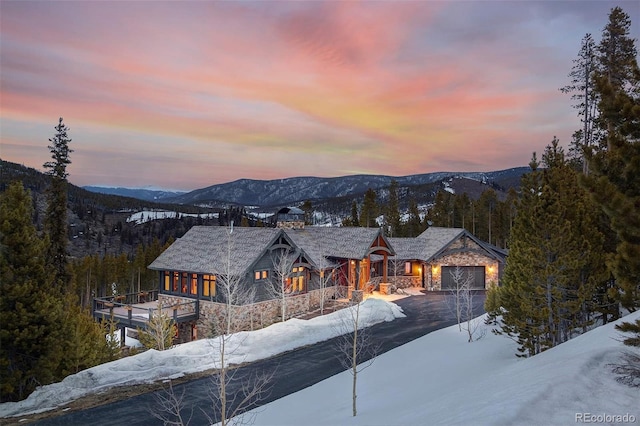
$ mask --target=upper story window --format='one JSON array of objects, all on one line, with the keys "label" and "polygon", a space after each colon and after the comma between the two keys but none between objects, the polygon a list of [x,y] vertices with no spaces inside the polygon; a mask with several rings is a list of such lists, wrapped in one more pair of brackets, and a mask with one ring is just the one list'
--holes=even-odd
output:
[{"label": "upper story window", "polygon": [[256,281],[260,280],[264,280],[268,278],[269,276],[269,271],[267,270],[258,270],[254,272],[254,280]]}]

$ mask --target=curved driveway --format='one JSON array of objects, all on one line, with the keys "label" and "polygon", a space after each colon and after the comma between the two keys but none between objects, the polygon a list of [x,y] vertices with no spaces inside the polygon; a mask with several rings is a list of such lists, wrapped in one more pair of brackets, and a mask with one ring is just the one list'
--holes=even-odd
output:
[{"label": "curved driveway", "polygon": [[[275,379],[269,397],[261,401],[261,405],[298,391],[345,370],[337,358],[338,352],[332,339],[295,350],[239,368],[236,373],[245,376],[258,372],[274,373]],[[455,324],[455,316],[445,303],[446,293],[431,293],[421,296],[414,296],[395,301],[404,311],[406,318],[397,319],[391,322],[378,324],[370,328],[371,337],[375,343],[380,345],[378,355],[436,330]],[[149,412],[157,410],[157,403],[152,392],[105,405],[43,420],[37,423],[41,425],[162,425],[161,421],[154,417]],[[202,409],[210,411],[211,401],[208,396],[208,392],[211,387],[211,380],[207,378],[194,380],[174,387],[178,395],[185,391],[187,411],[192,413],[191,425],[209,424]],[[479,313],[483,312],[484,293],[480,291],[474,299],[475,311]],[[242,380],[236,380],[233,384],[242,383]]]}]

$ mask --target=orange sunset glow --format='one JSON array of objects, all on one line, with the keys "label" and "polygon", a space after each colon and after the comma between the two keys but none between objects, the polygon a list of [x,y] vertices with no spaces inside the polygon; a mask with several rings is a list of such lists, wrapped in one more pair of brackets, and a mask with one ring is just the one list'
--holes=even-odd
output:
[{"label": "orange sunset glow", "polygon": [[396,176],[441,171],[487,171],[527,165],[533,151],[541,152],[555,134],[566,147],[579,122],[568,95],[560,93],[586,32],[598,40],[610,9],[620,4],[632,18],[632,36],[637,38],[640,9],[637,2],[357,1],[305,1],[179,2],[7,1],[0,1],[0,105],[1,159],[40,169],[49,156],[47,146],[60,116],[70,129],[72,153],[69,180],[76,185],[145,186],[190,190],[241,178],[272,179],[296,176],[340,176],[352,174],[382,174]]}]

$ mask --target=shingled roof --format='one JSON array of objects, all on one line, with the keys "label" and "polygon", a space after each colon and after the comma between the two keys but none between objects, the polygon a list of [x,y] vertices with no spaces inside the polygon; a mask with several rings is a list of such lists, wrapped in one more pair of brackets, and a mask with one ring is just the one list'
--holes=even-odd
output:
[{"label": "shingled roof", "polygon": [[302,229],[286,229],[285,232],[297,246],[303,250],[316,265],[323,265],[327,263],[323,258],[330,257],[348,259],[362,259],[368,256],[371,248],[379,237],[383,238],[389,247],[389,251],[394,254],[392,246],[379,228],[343,227],[306,227]]},{"label": "shingled roof", "polygon": [[[149,265],[149,269],[183,271],[206,274],[220,273],[226,268],[229,245],[229,228],[214,226],[193,226],[184,236],[177,240],[155,260]],[[284,234],[281,229],[271,228],[259,228],[235,227],[230,235],[231,273],[239,275],[245,273],[264,252],[269,249],[280,235]]]},{"label": "shingled roof", "polygon": [[488,244],[479,240],[463,228],[430,227],[416,238],[391,238],[389,239],[395,250],[397,259],[408,260],[421,260],[426,262],[430,261],[444,251],[448,245],[463,235],[465,235],[482,247],[493,257],[500,258],[500,253],[492,249]]}]

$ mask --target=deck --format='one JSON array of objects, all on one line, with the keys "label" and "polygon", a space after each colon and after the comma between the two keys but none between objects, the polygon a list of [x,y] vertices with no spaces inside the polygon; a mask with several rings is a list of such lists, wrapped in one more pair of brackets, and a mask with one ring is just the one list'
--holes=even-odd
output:
[{"label": "deck", "polygon": [[[126,327],[133,328],[139,327],[144,328],[148,327],[149,318],[157,314],[158,308],[158,292],[155,290],[150,292],[131,293],[127,294],[96,298],[93,299],[93,316],[98,320],[103,321],[112,318],[117,321],[117,327],[120,328]],[[197,299],[184,303],[162,308],[163,312],[171,316],[175,324],[197,320],[199,316],[199,304]]]}]

